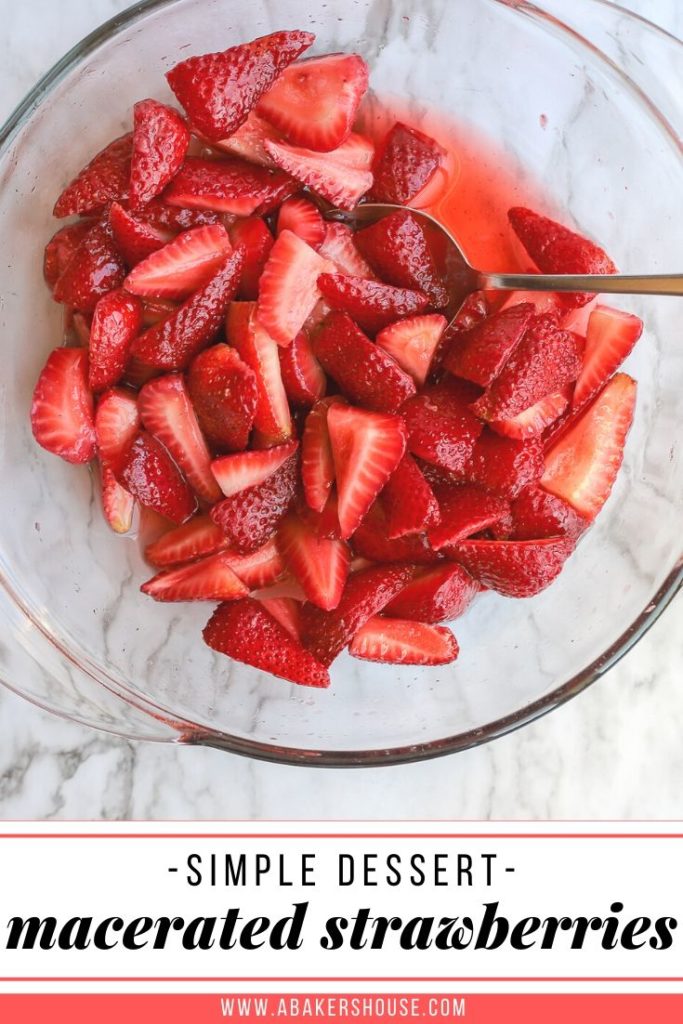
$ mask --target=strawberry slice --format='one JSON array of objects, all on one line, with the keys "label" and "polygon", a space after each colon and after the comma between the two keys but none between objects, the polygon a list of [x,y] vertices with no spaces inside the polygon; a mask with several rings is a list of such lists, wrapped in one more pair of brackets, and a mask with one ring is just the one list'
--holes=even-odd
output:
[{"label": "strawberry slice", "polygon": [[274,243],[273,237],[264,220],[259,217],[250,217],[237,221],[229,227],[229,235],[232,246],[242,246],[245,252],[243,269],[237,297],[242,300],[254,301],[258,298],[259,282],[264,267]]},{"label": "strawberry slice", "polygon": [[280,444],[292,436],[292,421],[281,372],[277,344],[257,319],[257,308],[255,303],[233,302],[229,308],[226,321],[226,332],[228,340],[235,348],[246,365],[250,367],[256,377],[257,397],[254,423],[264,446]]},{"label": "strawberry slice", "polygon": [[509,499],[513,499],[519,495],[524,488],[540,479],[543,472],[543,447],[539,440],[519,441],[497,435],[489,431],[484,431],[474,447],[471,461],[464,471],[467,480]]},{"label": "strawberry slice", "polygon": [[274,619],[296,640],[300,640],[301,618],[301,603],[295,599],[290,597],[258,597],[259,602]]},{"label": "strawberry slice", "polygon": [[219,141],[230,135],[243,124],[252,108],[284,69],[312,44],[315,38],[314,34],[298,31],[279,31],[220,52],[191,57],[174,66],[166,75],[169,84],[193,125],[210,141]]},{"label": "strawberry slice", "polygon": [[400,210],[355,233],[355,243],[374,271],[384,280],[399,287],[421,290],[428,295],[431,303],[437,308],[445,307],[449,299],[448,291],[439,275],[422,224],[409,212]]},{"label": "strawberry slice", "polygon": [[270,477],[298,448],[298,441],[294,440],[281,445],[262,450],[251,450],[223,456],[211,462],[211,470],[224,496],[229,497],[246,489],[262,483]]},{"label": "strawberry slice", "polygon": [[316,357],[306,332],[300,330],[289,347],[278,349],[283,384],[290,403],[306,406],[311,406],[326,393],[327,381],[326,376]]},{"label": "strawberry slice", "polygon": [[429,484],[415,462],[410,455],[405,455],[388,481],[381,495],[382,504],[386,512],[387,519],[386,523],[388,540],[396,539],[408,534],[419,533],[438,523],[440,518],[439,505]]},{"label": "strawberry slice", "polygon": [[122,290],[114,290],[100,298],[94,310],[89,339],[90,351],[89,384],[94,391],[100,391],[117,383],[125,371],[132,343],[140,328],[142,321],[142,305],[139,299]]},{"label": "strawberry slice", "polygon": [[351,542],[356,554],[373,562],[391,563],[396,562],[419,564],[431,564],[439,560],[440,556],[431,549],[424,533],[410,533],[394,539],[389,539],[386,514],[380,501],[376,501],[355,532]]},{"label": "strawberry slice", "polygon": [[511,597],[530,597],[544,590],[559,574],[567,558],[574,549],[574,541],[566,537],[551,537],[539,540],[516,541],[468,540],[454,546],[452,554],[479,582],[503,595]]},{"label": "strawberry slice", "polygon": [[230,555],[224,552],[219,552],[189,564],[163,571],[141,585],[140,590],[157,601],[166,602],[203,600],[210,601],[230,601],[246,597],[249,592],[247,587],[234,572],[230,565]]},{"label": "strawberry slice", "polygon": [[369,265],[361,255],[355,244],[352,230],[346,225],[336,222],[326,223],[325,237],[319,249],[319,254],[334,264],[338,273],[366,279],[373,279],[374,275]]},{"label": "strawberry slice", "polygon": [[243,250],[238,248],[228,255],[223,264],[209,281],[189,297],[174,313],[139,336],[133,344],[132,354],[150,366],[166,370],[184,369],[201,349],[206,346],[221,326],[229,304],[237,290],[244,256]]},{"label": "strawberry slice", "polygon": [[186,389],[182,374],[171,374],[152,380],[143,386],[138,398],[138,409],[143,424],[147,431],[160,441],[170,453],[196,494],[204,500],[211,503],[220,499],[221,491],[211,470],[211,458]]},{"label": "strawberry slice", "polygon": [[88,385],[88,352],[81,348],[58,348],[51,353],[38,379],[33,394],[31,409],[31,422],[34,439],[45,449],[71,463],[86,463],[94,457],[96,449],[96,437],[93,416],[93,397]]},{"label": "strawberry slice", "polygon": [[217,447],[235,451],[246,449],[256,413],[258,398],[258,389],[256,376],[251,368],[242,361],[236,350],[222,343],[208,348],[194,359],[190,366],[187,378],[188,391],[200,425],[209,442]]},{"label": "strawberry slice", "polygon": [[194,228],[182,233],[136,265],[126,278],[124,283],[127,290],[140,296],[173,299],[184,298],[197,289],[203,287],[222,265],[232,249],[227,232],[221,224]]},{"label": "strawberry slice", "polygon": [[213,520],[222,530],[239,553],[246,554],[254,551],[263,546],[276,532],[278,527],[287,514],[297,495],[298,483],[298,461],[296,454],[289,457],[281,467],[262,483],[224,499],[213,507],[210,514]]},{"label": "strawberry slice", "polygon": [[318,287],[327,303],[332,309],[347,313],[358,325],[361,329],[373,335],[398,320],[424,311],[429,303],[427,296],[422,292],[411,289],[401,288],[349,274],[329,274],[325,273],[318,278]]},{"label": "strawberry slice", "polygon": [[471,536],[492,526],[509,514],[509,505],[505,500],[476,486],[465,484],[454,488],[440,501],[440,522],[428,530],[428,538],[433,549],[438,551],[447,546],[455,544]]},{"label": "strawberry slice", "polygon": [[268,211],[298,190],[297,184],[292,177],[280,171],[273,171],[252,165],[233,156],[222,160],[211,160],[195,157],[188,157],[180,170],[163,194],[164,202],[171,205],[196,210],[210,210],[242,216]]},{"label": "strawberry slice", "polygon": [[204,556],[216,553],[228,547],[228,541],[223,532],[213,522],[207,514],[195,517],[188,522],[165,533],[156,541],[145,548],[145,558],[152,565],[161,568],[182,564]]},{"label": "strawberry slice", "polygon": [[78,214],[83,215],[99,213],[107,204],[127,198],[130,174],[133,134],[129,133],[112,142],[97,154],[90,162],[62,192],[54,206],[53,213],[55,217],[61,218]]},{"label": "strawberry slice", "polygon": [[166,187],[181,167],[189,146],[190,133],[182,117],[173,109],[153,99],[146,99],[136,103],[133,108],[134,126],[129,196],[131,209],[140,209]]},{"label": "strawberry slice", "polygon": [[195,496],[165,448],[155,437],[145,431],[140,431],[121,458],[120,469],[116,470],[118,479],[140,504],[179,524],[190,518],[195,512],[197,505]]},{"label": "strawberry slice", "polygon": [[368,87],[369,72],[366,62],[357,54],[334,53],[320,57],[308,58],[290,66],[282,72],[275,83],[259,101],[258,112],[285,135],[289,143],[316,151],[328,152],[340,146],[349,135],[360,103]]},{"label": "strawberry slice", "polygon": [[208,646],[238,661],[298,684],[317,687],[327,687],[331,683],[327,671],[273,616],[259,601],[249,598],[220,605],[203,631],[203,637]]},{"label": "strawberry slice", "polygon": [[301,472],[303,489],[306,502],[310,508],[317,512],[322,513],[327,504],[335,478],[334,463],[327,422],[328,412],[331,406],[343,402],[339,396],[333,396],[316,403],[307,417],[302,436],[302,459]]},{"label": "strawberry slice", "polygon": [[518,346],[532,319],[534,308],[532,304],[524,302],[510,306],[488,316],[467,329],[453,332],[443,366],[451,373],[486,388],[501,372],[506,362]]},{"label": "strawberry slice", "polygon": [[433,359],[447,325],[447,319],[438,313],[421,316],[414,316],[390,325],[379,332],[376,339],[378,345],[391,355],[406,372],[410,374],[418,386],[423,386],[428,376]]},{"label": "strawberry slice", "polygon": [[595,395],[629,355],[642,333],[643,323],[637,316],[602,305],[597,305],[589,317],[582,369],[576,384],[572,404],[575,409],[585,404]]},{"label": "strawberry slice", "polygon": [[463,614],[479,591],[479,584],[459,565],[451,563],[442,564],[418,572],[386,607],[386,614],[395,617],[430,623],[453,620]]},{"label": "strawberry slice", "polygon": [[[508,213],[510,224],[531,258],[542,273],[555,274],[613,274],[617,272],[617,268],[604,250],[591,241],[560,224],[527,208],[514,206]],[[559,296],[563,304],[580,306],[592,300],[592,295],[584,293],[563,293]]]},{"label": "strawberry slice", "polygon": [[91,220],[84,220],[61,227],[52,237],[45,247],[43,267],[44,278],[51,289],[55,286],[58,278],[63,273],[80,243],[88,233],[94,224]]},{"label": "strawberry slice", "polygon": [[334,462],[338,496],[338,509],[341,538],[345,540],[353,534],[404,455],[406,446],[405,427],[400,417],[369,412],[341,404],[334,404],[328,409],[327,423]]},{"label": "strawberry slice", "polygon": [[277,235],[281,234],[285,230],[289,230],[304,240],[308,245],[317,250],[325,238],[326,227],[319,209],[311,202],[301,197],[294,197],[286,200],[279,209],[277,220]]},{"label": "strawberry slice", "polygon": [[113,241],[113,237],[108,223],[97,223],[89,230],[75,250],[68,263],[56,282],[53,292],[55,300],[75,308],[83,312],[92,312],[100,298],[111,290],[120,287],[125,276],[125,267]]},{"label": "strawberry slice", "polygon": [[98,452],[102,461],[118,472],[122,458],[138,433],[140,421],[136,397],[131,392],[118,388],[107,390],[99,399],[95,417],[95,428]]},{"label": "strawberry slice", "polygon": [[131,530],[135,506],[135,501],[131,494],[118,482],[112,468],[105,463],[100,463],[102,505],[105,518],[113,531],[123,535]]},{"label": "strawberry slice", "polygon": [[316,280],[320,274],[332,269],[332,265],[292,231],[284,230],[275,241],[266,263],[260,280],[257,316],[263,327],[278,344],[288,346],[302,328],[307,318],[320,298]]},{"label": "strawberry slice", "polygon": [[374,181],[372,195],[374,201],[398,204],[408,204],[431,180],[445,155],[445,150],[432,138],[398,121],[388,133],[378,152],[374,168]]},{"label": "strawberry slice", "polygon": [[390,664],[415,665],[438,665],[450,663],[456,660],[459,650],[454,636],[448,628],[406,620],[385,618],[377,616],[367,621],[355,635],[349,647],[350,654],[358,659]]},{"label": "strawberry slice", "polygon": [[538,437],[566,411],[570,400],[571,387],[566,387],[562,390],[551,394],[540,400],[517,416],[506,419],[492,421],[490,425],[494,431],[505,436],[522,440]]},{"label": "strawberry slice", "polygon": [[277,142],[281,140],[281,135],[265,120],[259,117],[253,109],[246,120],[235,132],[225,139],[213,143],[214,147],[254,164],[271,169],[276,166],[265,148],[266,140]]},{"label": "strawberry slice", "polygon": [[291,175],[323,198],[343,209],[352,210],[371,187],[373,180],[371,171],[358,166],[358,155],[371,145],[366,139],[360,142],[358,136],[351,134],[342,145],[327,153],[321,153],[305,148],[289,145],[283,142],[265,141],[264,146],[276,166]]},{"label": "strawberry slice", "polygon": [[563,500],[538,486],[532,485],[524,490],[511,505],[511,521],[508,539],[517,540],[531,540],[563,535],[576,540],[587,527],[589,523]]},{"label": "strawberry slice", "polygon": [[585,519],[592,521],[599,512],[611,491],[623,459],[624,444],[634,416],[637,384],[629,375],[619,373],[611,379],[593,402],[547,452],[541,484],[548,491],[565,500]]},{"label": "strawberry slice", "polygon": [[244,555],[230,550],[230,566],[243,582],[252,590],[274,586],[285,575],[285,564],[279,552],[274,537],[258,548]]},{"label": "strawberry slice", "polygon": [[308,601],[325,610],[332,610],[338,606],[345,586],[349,570],[350,554],[348,547],[343,541],[323,538],[304,520],[290,515],[280,526],[277,537],[278,548],[288,568],[301,585]]},{"label": "strawberry slice", "polygon": [[166,244],[171,239],[171,233],[167,230],[156,227],[136,217],[118,203],[112,203],[109,212],[109,223],[116,246],[128,266],[133,267]]},{"label": "strawberry slice", "polygon": [[483,429],[482,424],[469,407],[478,393],[476,388],[465,382],[447,379],[410,399],[404,406],[402,411],[408,432],[408,448],[412,454],[444,469],[457,473],[462,472],[470,460],[475,444]]}]

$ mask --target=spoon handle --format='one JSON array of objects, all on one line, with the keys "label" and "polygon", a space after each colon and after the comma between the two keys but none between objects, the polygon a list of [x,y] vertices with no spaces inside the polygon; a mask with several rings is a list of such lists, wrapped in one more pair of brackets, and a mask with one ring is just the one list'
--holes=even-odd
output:
[{"label": "spoon handle", "polygon": [[672,295],[683,296],[683,274],[643,275],[556,275],[479,273],[478,288],[489,289],[574,292],[640,294]]}]

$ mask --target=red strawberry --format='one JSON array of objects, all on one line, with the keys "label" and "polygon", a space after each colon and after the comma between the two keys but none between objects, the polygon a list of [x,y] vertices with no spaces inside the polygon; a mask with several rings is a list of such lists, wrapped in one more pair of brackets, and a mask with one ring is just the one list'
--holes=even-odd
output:
[{"label": "red strawberry", "polygon": [[471,536],[492,526],[509,513],[508,503],[503,499],[478,487],[466,484],[454,488],[440,501],[440,522],[428,530],[428,538],[433,549],[438,551],[447,546],[455,544]]},{"label": "red strawberry", "polygon": [[301,585],[308,601],[320,608],[328,610],[337,608],[348,576],[350,557],[348,546],[340,540],[322,538],[306,521],[298,517],[290,516],[280,526],[277,537],[277,544],[287,566]]},{"label": "red strawberry", "polygon": [[255,301],[258,297],[259,281],[264,267],[274,243],[273,237],[265,222],[259,217],[249,217],[235,222],[229,229],[229,236],[233,246],[242,246],[245,252],[243,269],[237,297],[243,300]]},{"label": "red strawberry", "polygon": [[[514,207],[507,212],[511,225],[529,255],[541,272],[551,274],[612,274],[618,271],[604,250],[591,241],[552,220],[524,207]],[[591,300],[592,296],[584,293],[564,293],[560,296],[565,305],[582,305]]]},{"label": "red strawberry", "polygon": [[141,591],[156,600],[165,602],[202,600],[213,601],[230,601],[246,597],[249,591],[230,566],[230,557],[228,553],[220,552],[185,565],[161,572],[140,586]]},{"label": "red strawberry", "polygon": [[128,391],[118,388],[107,390],[99,399],[95,417],[95,427],[98,451],[103,462],[110,466],[118,473],[121,461],[137,434],[140,426],[140,419],[135,395]]},{"label": "red strawberry", "polygon": [[392,356],[404,370],[410,374],[419,387],[424,385],[442,336],[447,324],[446,318],[438,314],[411,317],[393,324],[380,331],[376,338],[377,344]]},{"label": "red strawberry", "polygon": [[122,534],[126,533],[131,529],[135,505],[135,501],[131,494],[123,487],[118,482],[111,467],[102,462],[100,468],[102,504],[105,517],[109,525],[114,532]]},{"label": "red strawberry", "polygon": [[219,213],[206,209],[189,209],[169,205],[157,197],[144,208],[144,217],[146,222],[159,229],[175,233],[197,227],[221,222]]},{"label": "red strawberry", "polygon": [[313,351],[312,346],[305,331],[300,331],[295,337],[291,345],[286,348],[280,347],[278,351],[283,384],[288,398],[291,403],[307,406],[311,406],[325,394],[327,383],[325,374]]},{"label": "red strawberry", "polygon": [[325,223],[319,210],[312,202],[301,197],[294,197],[284,201],[278,212],[277,223],[277,235],[285,230],[289,230],[304,240],[308,245],[317,250],[325,237]]},{"label": "red strawberry", "polygon": [[587,527],[589,523],[575,512],[573,508],[563,500],[533,484],[524,490],[511,505],[511,528],[507,539],[520,540],[540,539],[555,536],[563,535],[576,540]]},{"label": "red strawberry", "polygon": [[179,524],[190,518],[197,507],[194,495],[163,445],[149,433],[140,431],[121,459],[121,465],[117,473],[119,480],[142,505]]},{"label": "red strawberry", "polygon": [[298,465],[297,457],[293,454],[280,468],[261,484],[247,489],[221,501],[211,509],[211,518],[221,528],[238,552],[249,553],[259,548],[274,535],[280,523],[287,514],[296,496]]},{"label": "red strawberry", "polygon": [[418,564],[431,564],[439,560],[440,556],[431,549],[424,534],[407,534],[395,539],[389,539],[386,515],[380,502],[376,501],[353,535],[352,544],[356,554],[373,562],[400,562]]},{"label": "red strawberry", "polygon": [[300,640],[301,616],[301,606],[298,600],[288,597],[259,597],[259,602],[274,619],[296,640]]},{"label": "red strawberry", "polygon": [[431,623],[452,620],[463,614],[479,591],[479,584],[459,565],[448,562],[419,571],[386,607],[386,614],[395,617]]},{"label": "red strawberry", "polygon": [[355,635],[349,647],[350,654],[357,658],[381,663],[411,665],[439,665],[453,662],[458,656],[458,645],[451,631],[445,627],[406,620],[384,618],[377,616],[367,621]]},{"label": "red strawberry", "polygon": [[494,420],[490,425],[494,431],[505,436],[521,440],[525,440],[538,437],[565,412],[569,404],[570,386],[566,386],[563,390],[550,394],[514,417],[508,419]]},{"label": "red strawberry", "polygon": [[591,314],[589,320],[582,369],[576,384],[572,405],[576,409],[591,399],[618,368],[630,353],[641,335],[643,327],[642,322],[637,316],[604,306],[597,305]]},{"label": "red strawberry", "polygon": [[209,442],[217,447],[240,451],[246,448],[254,421],[258,399],[258,390],[256,376],[249,366],[242,361],[236,350],[222,343],[204,350],[191,363],[187,377],[188,391],[201,427]]},{"label": "red strawberry", "polygon": [[286,394],[282,380],[277,344],[257,319],[256,303],[232,303],[229,307],[226,322],[226,331],[228,339],[234,346],[242,359],[252,370],[256,377],[257,395],[254,424],[265,446],[280,444],[292,436],[292,421]]},{"label": "red strawberry", "polygon": [[299,189],[296,182],[287,174],[254,166],[233,156],[222,160],[211,160],[195,157],[188,157],[180,170],[166,190],[163,197],[165,203],[175,206],[198,210],[210,210],[242,216],[247,216],[256,212],[266,212]]},{"label": "red strawberry", "polygon": [[55,300],[85,312],[92,312],[100,298],[110,290],[120,287],[125,276],[125,267],[114,245],[110,227],[105,223],[98,223],[91,228],[81,241],[56,283],[53,292]]},{"label": "red strawberry", "polygon": [[184,298],[197,289],[203,287],[222,265],[232,248],[225,228],[219,224],[194,228],[182,233],[139,263],[128,275],[124,283],[128,291],[141,296],[174,299]]},{"label": "red strawberry", "polygon": [[402,410],[408,433],[408,447],[411,453],[418,456],[428,462],[453,472],[460,474],[468,463],[477,440],[482,431],[482,425],[469,407],[478,392],[472,385],[451,379],[429,388],[407,401]]},{"label": "red strawberry", "polygon": [[325,611],[310,604],[305,605],[302,611],[302,637],[304,645],[324,665],[329,666],[332,662],[365,623],[385,607],[410,579],[413,572],[411,567],[397,565],[393,566],[377,566],[352,574],[349,578],[337,608],[332,611]]},{"label": "red strawberry", "polygon": [[271,586],[283,577],[285,570],[285,564],[279,552],[274,537],[258,548],[246,554],[240,554],[230,550],[230,566],[243,582],[252,590]]},{"label": "red strawberry", "polygon": [[405,455],[390,478],[382,492],[381,500],[387,516],[387,539],[396,539],[408,534],[420,533],[439,522],[440,515],[438,503],[430,486],[417,465],[410,455]]},{"label": "red strawberry", "polygon": [[525,442],[499,436],[489,431],[485,431],[478,440],[473,450],[471,462],[465,469],[466,479],[508,499],[514,499],[526,486],[537,481],[543,473],[543,449],[541,443],[535,439]]},{"label": "red strawberry", "polygon": [[341,538],[348,539],[355,531],[379,493],[395,470],[405,453],[406,441],[404,424],[399,417],[364,411],[341,404],[334,404],[328,409],[327,421],[335,468]]},{"label": "red strawberry", "polygon": [[260,100],[257,111],[283,133],[292,144],[317,151],[330,151],[340,146],[349,135],[360,103],[367,89],[369,73],[366,62],[356,54],[333,53],[322,57],[308,58],[288,67]]},{"label": "red strawberry", "polygon": [[373,200],[397,204],[408,204],[430,181],[445,155],[443,148],[430,137],[397,121],[388,133],[378,153],[374,168]]},{"label": "red strawberry", "polygon": [[426,309],[429,303],[427,296],[422,292],[410,289],[400,288],[348,274],[329,274],[325,273],[318,278],[318,287],[327,303],[332,309],[347,313],[363,330],[373,335],[402,318],[419,313]]},{"label": "red strawberry", "polygon": [[359,143],[360,137],[352,134],[342,145],[328,153],[321,153],[280,142],[268,141],[264,143],[266,150],[276,165],[316,193],[342,209],[352,210],[367,191],[371,188],[373,179],[371,171],[358,166],[357,156],[363,144],[370,146],[366,139]]},{"label": "red strawberry", "polygon": [[298,31],[281,31],[260,37],[250,42],[232,47],[222,52],[190,57],[176,65],[166,75],[169,84],[194,126],[210,141],[220,141],[233,133],[246,119],[250,111],[283,70],[313,43],[314,34]]},{"label": "red strawberry", "polygon": [[133,355],[151,366],[167,370],[184,369],[198,352],[209,343],[221,326],[229,304],[236,292],[243,262],[243,251],[238,248],[228,255],[223,264],[206,284],[191,295],[174,313],[139,336],[133,344]]},{"label": "red strawberry", "polygon": [[298,684],[319,687],[329,687],[330,679],[326,670],[257,600],[246,598],[242,600],[219,605],[202,633],[208,646],[243,663]]},{"label": "red strawberry", "polygon": [[169,231],[154,226],[134,216],[118,203],[112,203],[109,212],[109,223],[116,246],[128,266],[133,267],[157,250],[162,248],[170,239],[171,235]]},{"label": "red strawberry", "polygon": [[257,316],[259,321],[277,343],[284,346],[289,345],[300,330],[320,297],[317,285],[317,277],[332,266],[318,254],[306,242],[289,230],[285,230],[278,236],[265,265],[260,281]]},{"label": "red strawberry", "polygon": [[552,537],[539,540],[516,541],[468,540],[455,546],[452,555],[482,584],[506,596],[513,597],[530,597],[545,589],[559,574],[567,558],[574,548],[574,541],[566,537]]},{"label": "red strawberry", "polygon": [[625,442],[634,414],[636,395],[636,382],[626,374],[621,373],[614,376],[582,414],[547,452],[541,484],[547,490],[568,502],[585,519],[592,521],[600,510],[610,493],[622,462]]},{"label": "red strawberry", "polygon": [[294,440],[281,445],[261,450],[253,450],[222,456],[211,463],[212,472],[224,496],[229,497],[251,487],[257,486],[269,478],[298,448],[298,441]]},{"label": "red strawberry", "polygon": [[326,223],[325,237],[319,249],[319,254],[334,264],[337,273],[351,275],[365,279],[372,279],[374,276],[370,267],[361,255],[355,244],[352,230],[346,225],[336,222]]},{"label": "red strawberry", "polygon": [[265,147],[266,140],[273,141],[281,141],[281,135],[265,120],[252,111],[242,125],[227,138],[213,143],[216,148],[229,153],[251,163],[272,169],[275,165]]},{"label": "red strawberry", "polygon": [[190,138],[190,132],[181,116],[173,109],[153,99],[146,99],[135,103],[133,110],[134,120],[133,146],[129,195],[131,208],[138,210],[161,192],[180,169],[188,149]]},{"label": "red strawberry", "polygon": [[449,372],[486,388],[500,373],[508,359],[518,346],[531,320],[534,311],[531,303],[519,303],[492,314],[465,330],[458,330],[451,335],[444,365]]},{"label": "red strawberry", "polygon": [[[283,570],[283,574],[278,581],[267,586],[253,591],[252,596],[260,601],[284,598],[289,598],[297,602],[301,603],[305,601],[305,595],[301,586],[297,580],[290,574]],[[270,543],[275,544],[274,539]]]},{"label": "red strawberry", "polygon": [[44,253],[43,271],[45,279],[50,288],[54,288],[56,282],[65,269],[80,243],[93,226],[93,222],[89,220],[83,220],[62,227],[55,233],[47,244]]},{"label": "red strawberry", "polygon": [[98,153],[90,162],[63,191],[55,204],[53,212],[55,217],[63,217],[97,213],[109,203],[126,198],[128,192],[133,133],[129,133],[115,140]]},{"label": "red strawberry", "polygon": [[397,211],[356,233],[355,243],[376,273],[383,279],[396,286],[420,290],[427,294],[432,304],[438,308],[446,306],[449,298],[447,289],[440,278],[421,223],[409,211]]},{"label": "red strawberry", "polygon": [[89,384],[93,390],[100,391],[117,383],[124,373],[132,343],[138,332],[142,322],[142,305],[139,299],[122,290],[115,290],[100,298],[95,308],[90,331],[90,355]]},{"label": "red strawberry", "polygon": [[88,385],[88,352],[81,348],[58,348],[51,353],[40,375],[34,390],[31,408],[31,422],[34,439],[45,449],[72,463],[86,463],[94,457],[96,449],[96,438],[93,417],[93,397]]},{"label": "red strawberry", "polygon": [[165,533],[156,541],[145,548],[145,557],[150,564],[162,568],[188,562],[206,555],[213,554],[228,547],[228,540],[220,529],[213,522],[207,514],[195,517],[188,522]]},{"label": "red strawberry", "polygon": [[307,417],[302,437],[302,457],[301,474],[305,500],[310,508],[320,513],[325,509],[335,478],[334,462],[327,423],[328,412],[331,406],[343,402],[337,395],[316,403]]}]

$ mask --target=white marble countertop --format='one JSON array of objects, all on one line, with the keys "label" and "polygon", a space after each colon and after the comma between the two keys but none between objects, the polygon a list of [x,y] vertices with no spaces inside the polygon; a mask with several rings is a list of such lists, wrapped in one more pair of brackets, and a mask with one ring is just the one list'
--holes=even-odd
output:
[{"label": "white marble countertop", "polygon": [[[291,768],[259,763],[209,750],[125,742],[54,719],[6,691],[0,689],[0,818],[214,818],[597,818],[683,818],[683,600],[674,602],[642,641],[598,685],[537,723],[488,745],[449,758],[403,767],[350,771]],[[28,0],[0,0],[0,119],[5,117],[39,76],[75,42],[101,22],[128,6],[127,0]],[[624,0],[624,4],[682,36],[683,8],[679,0]]]}]

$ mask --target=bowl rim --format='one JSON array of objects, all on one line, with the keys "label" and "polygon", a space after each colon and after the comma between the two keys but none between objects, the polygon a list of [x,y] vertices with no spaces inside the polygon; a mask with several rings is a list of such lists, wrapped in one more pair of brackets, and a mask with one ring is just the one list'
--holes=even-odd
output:
[{"label": "bowl rim", "polygon": [[[640,614],[602,654],[564,684],[518,710],[496,719],[483,726],[437,740],[373,750],[317,750],[310,748],[294,748],[232,735],[200,726],[160,705],[140,691],[129,696],[116,690],[117,697],[170,729],[167,738],[133,735],[125,730],[100,725],[65,711],[21,690],[16,684],[0,675],[0,684],[35,705],[61,718],[122,737],[207,746],[259,760],[294,766],[333,768],[340,767],[381,767],[417,762],[463,751],[508,734],[548,714],[588,688],[624,657],[657,620],[683,586],[683,554]],[[42,101],[78,63],[114,36],[153,11],[178,4],[184,0],[140,0],[108,19],[78,42],[44,74],[14,109],[0,129],[0,157],[9,148],[15,136],[27,123]],[[641,28],[656,34],[675,44],[683,55],[683,41],[642,16],[609,0],[586,0],[641,24]],[[550,17],[557,26],[576,35],[564,22],[546,12],[541,3],[512,0],[490,0],[497,4],[523,9],[524,13]],[[1,573],[0,583],[14,602],[16,598]],[[597,58],[612,63],[599,49],[590,46]],[[19,603],[23,614],[32,619],[28,609]],[[670,125],[664,120],[662,127],[673,135]]]}]

